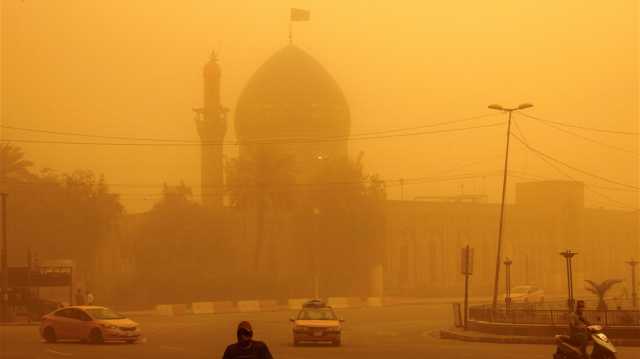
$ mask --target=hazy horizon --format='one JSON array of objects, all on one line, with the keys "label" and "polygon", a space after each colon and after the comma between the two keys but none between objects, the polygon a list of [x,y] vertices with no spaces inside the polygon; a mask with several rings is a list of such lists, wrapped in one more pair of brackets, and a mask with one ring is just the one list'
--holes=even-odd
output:
[{"label": "hazy horizon", "polygon": [[[536,106],[526,113],[547,120],[617,131],[638,132],[638,8],[635,0],[604,3],[578,1],[515,2],[506,0],[464,4],[429,4],[413,1],[243,1],[115,1],[107,2],[65,1],[48,2],[7,0],[2,1],[2,123],[10,126],[111,136],[198,139],[191,109],[201,106],[202,67],[213,49],[219,53],[222,76],[222,103],[233,111],[238,95],[254,71],[270,56],[288,43],[288,10],[292,6],[311,10],[311,22],[294,23],[294,44],[309,52],[331,73],[345,93],[351,110],[352,134],[426,125],[492,113],[486,105],[496,103],[510,106],[529,101]],[[404,189],[405,200],[424,195],[487,194],[493,203],[499,200],[506,128],[502,126],[464,132],[356,141],[348,143],[352,157],[364,150],[366,170],[387,179],[435,177],[436,183],[407,184]],[[16,143],[38,167],[67,172],[76,169],[89,169],[103,175],[131,213],[147,210],[159,198],[163,183],[177,184],[182,180],[199,194],[200,175],[199,146],[109,146]],[[562,128],[588,138],[584,140],[531,119],[516,117],[520,126],[512,129],[534,147],[585,171],[638,187],[638,137]],[[570,176],[587,183],[587,206],[611,208],[638,207],[638,196],[632,191],[607,189],[618,186],[569,169]],[[512,201],[515,182],[535,179],[568,179],[513,140],[510,168],[517,177],[511,178],[508,201]],[[87,138],[2,130],[3,139],[81,141]],[[443,128],[465,127],[506,120],[498,112],[493,117]],[[401,198],[398,185],[388,188],[389,199]],[[473,179],[440,181],[444,177],[461,175],[478,177]],[[226,141],[235,141],[231,116]],[[236,157],[237,148],[225,147],[225,156]]]}]

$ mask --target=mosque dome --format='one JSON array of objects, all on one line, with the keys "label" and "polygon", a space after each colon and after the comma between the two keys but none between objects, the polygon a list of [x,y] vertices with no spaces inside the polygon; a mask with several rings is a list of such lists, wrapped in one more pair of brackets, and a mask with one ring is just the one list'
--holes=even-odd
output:
[{"label": "mosque dome", "polygon": [[[350,117],[348,105],[344,95],[338,84],[323,66],[305,51],[293,45],[288,45],[278,51],[259,67],[247,83],[238,100],[235,116],[236,135],[240,141],[291,138],[303,138],[314,139],[349,136],[350,128]],[[346,155],[346,144],[335,145],[343,149],[333,148]]]}]

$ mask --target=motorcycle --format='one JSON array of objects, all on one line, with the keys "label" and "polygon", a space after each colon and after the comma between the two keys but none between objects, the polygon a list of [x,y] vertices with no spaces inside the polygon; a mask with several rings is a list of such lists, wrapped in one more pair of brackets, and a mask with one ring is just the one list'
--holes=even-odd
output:
[{"label": "motorcycle", "polygon": [[[587,328],[590,337],[589,342],[593,347],[592,351],[588,358],[595,359],[616,359],[616,348],[610,340],[602,330],[602,327],[598,325],[592,325]],[[553,359],[580,359],[584,358],[579,346],[572,345],[569,340],[569,336],[563,335],[556,335],[557,349]]]}]

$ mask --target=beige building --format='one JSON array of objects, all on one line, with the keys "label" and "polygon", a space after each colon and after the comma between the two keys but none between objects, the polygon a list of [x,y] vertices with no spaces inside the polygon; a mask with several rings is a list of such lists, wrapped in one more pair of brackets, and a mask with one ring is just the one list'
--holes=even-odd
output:
[{"label": "beige building", "polygon": [[[575,290],[577,294],[584,293],[584,279],[599,281],[610,278],[619,278],[628,281],[629,268],[625,261],[640,257],[638,228],[639,212],[584,208],[584,185],[578,182],[556,181],[518,183],[515,203],[506,206],[505,213],[502,262],[506,256],[512,259],[512,285],[534,284],[553,294],[564,294],[566,290],[566,265],[559,252],[569,249],[579,253],[573,260]],[[498,226],[500,205],[473,201],[468,196],[426,201],[389,201],[387,205],[387,218],[385,262],[385,293],[460,294],[463,284],[463,277],[460,273],[460,249],[469,244],[474,250],[474,273],[470,284],[476,295],[491,295],[495,273]],[[504,266],[502,266],[500,276],[502,293],[504,286]]]}]

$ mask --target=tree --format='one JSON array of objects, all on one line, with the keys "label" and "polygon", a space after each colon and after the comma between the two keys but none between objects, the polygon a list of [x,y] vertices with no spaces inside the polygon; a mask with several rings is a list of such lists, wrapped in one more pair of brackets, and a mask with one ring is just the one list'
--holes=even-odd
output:
[{"label": "tree", "polygon": [[[305,238],[309,241],[303,246],[309,249],[311,262],[318,268],[322,268],[323,283],[327,286],[324,290],[343,293],[350,292],[354,295],[366,294],[368,281],[352,281],[347,278],[367,278],[371,268],[382,261],[382,241],[384,230],[384,215],[382,201],[385,197],[384,184],[374,175],[365,175],[363,168],[363,153],[355,160],[344,158],[331,158],[323,159],[315,177],[308,189],[300,210],[307,213],[308,220],[301,220],[314,230],[303,236],[304,230],[300,231],[299,238]],[[319,247],[316,243],[323,243]]]},{"label": "tree", "polygon": [[607,305],[605,299],[604,299],[607,292],[615,285],[623,281],[619,279],[608,279],[599,284],[590,280],[584,280],[589,284],[585,289],[596,295],[598,298],[598,304],[597,309],[600,311],[607,311]]},{"label": "tree", "polygon": [[247,151],[248,155],[230,160],[227,164],[227,177],[228,189],[231,199],[232,205],[246,211],[250,208],[255,208],[257,221],[256,244],[254,259],[254,269],[258,272],[260,260],[263,256],[265,219],[265,212],[269,210],[275,211],[290,208],[292,201],[290,189],[295,180],[294,173],[294,165],[292,157],[281,154],[271,148],[263,147],[255,147]]},{"label": "tree", "polygon": [[31,161],[25,159],[22,149],[7,143],[2,143],[0,146],[0,181],[9,180],[23,180],[34,177],[28,169],[34,165]]},{"label": "tree", "polygon": [[162,197],[149,212],[140,215],[134,235],[136,239],[135,255],[137,268],[136,279],[136,288],[126,296],[138,296],[138,300],[147,304],[161,302],[189,302],[217,298],[221,299],[229,295],[231,290],[229,268],[233,255],[228,246],[229,242],[224,225],[225,221],[218,212],[212,213],[192,199],[192,190],[183,184],[173,187],[165,185]]}]

